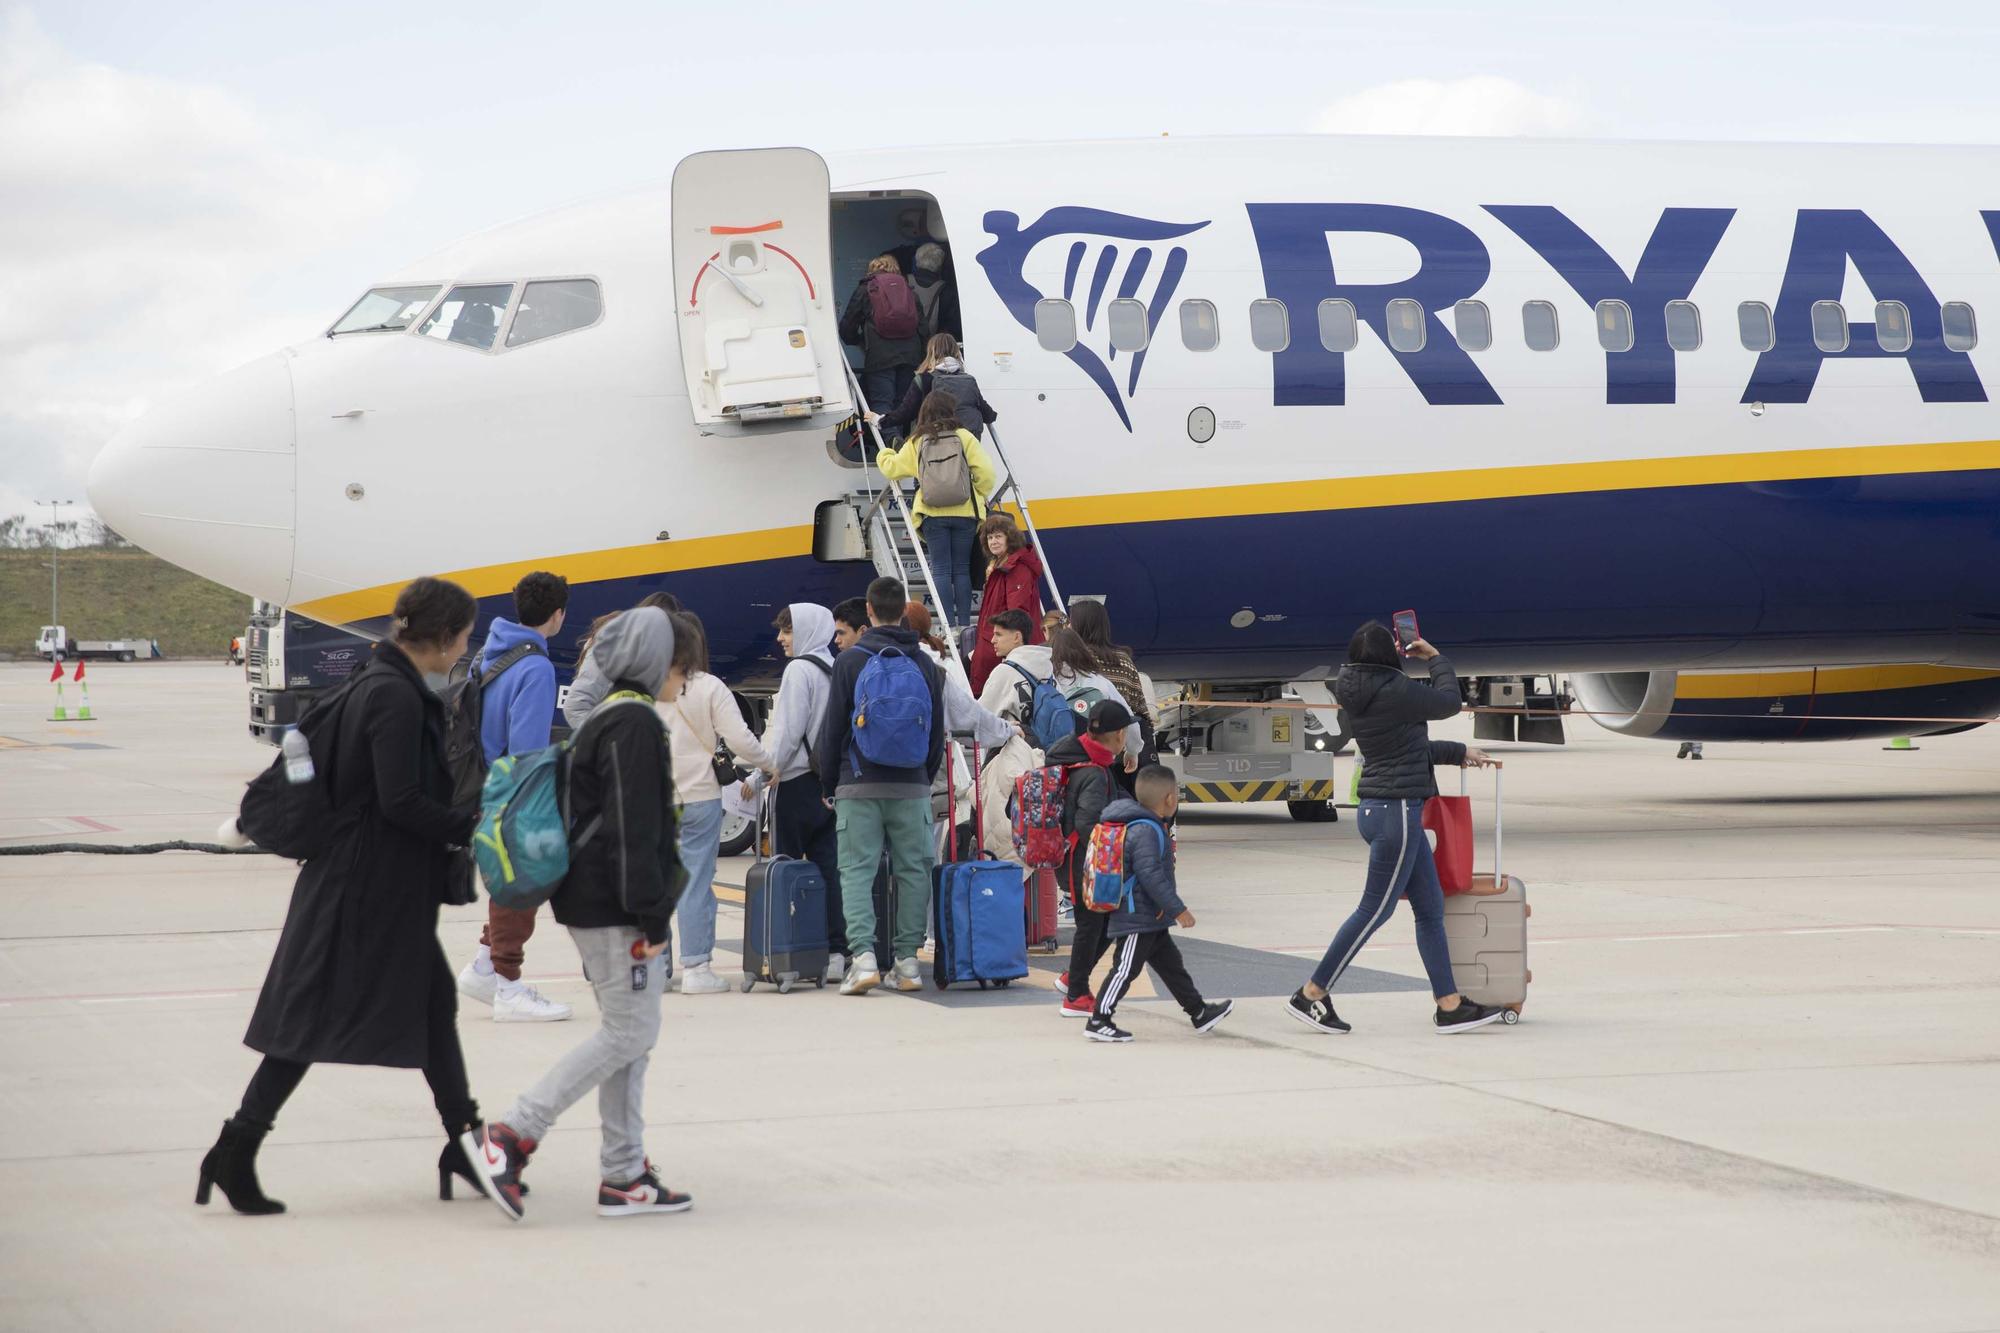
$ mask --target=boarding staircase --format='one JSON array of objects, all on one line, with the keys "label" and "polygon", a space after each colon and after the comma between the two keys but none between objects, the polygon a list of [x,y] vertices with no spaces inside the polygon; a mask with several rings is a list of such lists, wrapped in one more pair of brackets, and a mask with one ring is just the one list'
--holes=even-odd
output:
[{"label": "boarding staircase", "polygon": [[[950,647],[948,670],[969,689],[957,627],[947,624],[939,611],[939,592],[919,538],[912,508],[916,490],[914,481],[890,482],[874,469],[874,459],[885,445],[875,423],[857,406],[857,417],[863,434],[862,487],[844,497],[859,516],[861,536],[870,559],[880,576],[897,578],[932,614],[934,628]],[[1065,607],[1051,563],[1034,524],[1026,496],[993,424],[988,422],[983,443],[1001,471],[1001,478],[986,503],[989,510],[1006,507],[1010,501],[1021,520],[1023,531],[1041,561],[1049,593],[1058,608]],[[849,386],[857,405],[865,401],[851,366],[848,370]]]}]

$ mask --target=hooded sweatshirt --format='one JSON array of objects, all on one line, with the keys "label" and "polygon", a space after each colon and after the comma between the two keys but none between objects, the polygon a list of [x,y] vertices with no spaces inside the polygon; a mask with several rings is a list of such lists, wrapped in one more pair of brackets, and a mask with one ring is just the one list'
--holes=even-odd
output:
[{"label": "hooded sweatshirt", "polygon": [[1363,762],[1358,795],[1365,800],[1424,800],[1438,793],[1432,766],[1438,764],[1463,765],[1466,746],[1457,742],[1430,740],[1426,722],[1448,718],[1458,713],[1463,703],[1452,664],[1441,654],[1429,659],[1427,685],[1410,679],[1400,667],[1350,663],[1342,667],[1335,680],[1334,697],[1347,717]]},{"label": "hooded sweatshirt", "polygon": [[[879,423],[886,435],[889,431],[906,432],[918,415],[924,398],[933,390],[935,374],[958,375],[966,373],[962,362],[957,357],[945,357],[936,363],[932,372],[919,372],[913,379],[911,385],[895,408],[883,414]],[[997,418],[997,413],[979,392],[971,404],[985,423],[993,423]]]},{"label": "hooded sweatshirt", "polygon": [[[823,723],[831,676],[832,656],[830,648],[834,625],[830,610],[813,603],[794,603],[789,606],[793,634],[792,655],[782,674],[779,687],[761,742],[764,749],[778,762],[780,781],[800,776],[812,768],[813,748]],[[761,788],[764,780],[761,773],[753,777],[753,786]]]},{"label": "hooded sweatshirt", "polygon": [[1051,650],[1046,644],[1022,644],[990,671],[979,697],[980,704],[988,710],[1008,720],[1025,724],[1030,716],[1033,686],[1024,671],[1037,681],[1048,679],[1052,671]]},{"label": "hooded sweatshirt", "polygon": [[556,678],[544,635],[507,619],[495,617],[477,660],[481,671],[516,646],[529,643],[536,650],[516,662],[485,688],[481,705],[481,745],[488,764],[506,755],[518,755],[549,746],[556,710]]},{"label": "hooded sweatshirt", "polygon": [[674,638],[666,612],[648,606],[625,613],[602,631],[592,652],[615,691],[631,691],[644,696],[643,701],[618,700],[597,708],[575,735],[568,757],[573,846],[570,870],[550,900],[554,915],[561,924],[578,927],[637,926],[651,943],[663,942],[685,875],[679,864],[670,753],[665,728],[649,703],[670,669]]}]

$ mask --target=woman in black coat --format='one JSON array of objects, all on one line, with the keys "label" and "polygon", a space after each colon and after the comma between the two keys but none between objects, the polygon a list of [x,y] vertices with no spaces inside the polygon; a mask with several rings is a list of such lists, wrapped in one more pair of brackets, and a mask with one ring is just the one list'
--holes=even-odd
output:
[{"label": "woman in black coat", "polygon": [[304,864],[245,1042],[265,1055],[235,1113],[202,1163],[196,1203],[206,1204],[211,1185],[219,1186],[237,1212],[282,1213],[284,1205],[263,1195],[255,1174],[255,1156],[277,1113],[313,1063],[326,1062],[423,1069],[448,1137],[439,1165],[441,1196],[448,1197],[451,1171],[474,1181],[457,1139],[479,1122],[457,1033],[455,984],[435,932],[455,848],[470,843],[477,807],[450,808],[452,782],[444,760],[445,710],[424,676],[445,674],[465,652],[477,609],[473,597],[456,584],[425,577],[404,588],[395,605],[393,632],[351,683],[329,747],[314,746],[333,811],[328,848]]}]

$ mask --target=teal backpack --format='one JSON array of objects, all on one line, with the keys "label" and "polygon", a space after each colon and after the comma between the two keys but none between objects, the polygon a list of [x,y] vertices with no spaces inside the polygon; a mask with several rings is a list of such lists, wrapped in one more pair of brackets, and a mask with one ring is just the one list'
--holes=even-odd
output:
[{"label": "teal backpack", "polygon": [[[525,910],[538,907],[551,897],[568,872],[573,842],[569,825],[570,738],[522,755],[502,756],[489,770],[482,790],[480,816],[473,835],[473,855],[491,900],[502,907]],[[651,702],[635,692],[621,691],[606,698],[600,708],[624,701]],[[575,848],[588,844],[602,820],[595,820],[573,839]]]}]

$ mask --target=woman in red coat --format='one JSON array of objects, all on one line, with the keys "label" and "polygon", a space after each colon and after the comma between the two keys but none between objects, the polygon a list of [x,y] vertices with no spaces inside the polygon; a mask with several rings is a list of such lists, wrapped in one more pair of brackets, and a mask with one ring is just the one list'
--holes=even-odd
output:
[{"label": "woman in red coat", "polygon": [[987,556],[987,573],[971,663],[971,686],[976,697],[984,687],[985,681],[999,661],[990,642],[992,619],[1005,609],[1023,610],[1035,627],[1031,643],[1042,643],[1040,581],[1044,572],[1040,559],[1026,541],[1010,514],[996,510],[988,515],[978,530],[978,546]]}]

